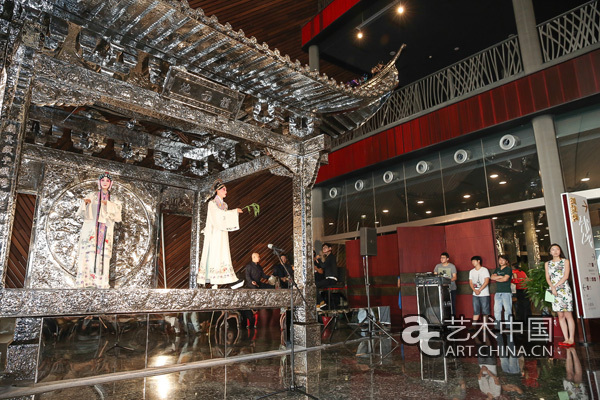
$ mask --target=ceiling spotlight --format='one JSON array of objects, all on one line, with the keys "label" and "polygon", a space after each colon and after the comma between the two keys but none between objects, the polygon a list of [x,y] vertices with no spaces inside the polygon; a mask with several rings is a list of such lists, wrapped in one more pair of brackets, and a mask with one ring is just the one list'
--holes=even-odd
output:
[{"label": "ceiling spotlight", "polygon": [[362,220],[363,219],[366,219],[366,215],[361,215]]},{"label": "ceiling spotlight", "polygon": [[588,177],[584,177],[586,178],[583,178],[582,177],[581,182],[586,182],[590,180],[590,178]]},{"label": "ceiling spotlight", "polygon": [[548,237],[550,235],[548,234],[544,234],[545,237]]},{"label": "ceiling spotlight", "polygon": [[424,201],[423,200],[419,200],[418,202],[417,200],[417,204],[424,204]]},{"label": "ceiling spotlight", "polygon": [[433,213],[431,212],[433,211],[428,210],[424,213],[429,214]]},{"label": "ceiling spotlight", "polygon": [[329,225],[332,226],[335,224],[333,222],[329,222]]},{"label": "ceiling spotlight", "polygon": [[540,225],[540,226],[544,224],[541,222],[540,222],[536,225]]},{"label": "ceiling spotlight", "polygon": [[497,220],[498,217],[494,216],[496,217],[492,217],[492,220]]},{"label": "ceiling spotlight", "polygon": [[467,199],[471,197],[471,195],[470,194],[466,194],[462,197],[466,199]]},{"label": "ceiling spotlight", "polygon": [[497,174],[491,174],[490,177],[491,178],[493,179],[498,178],[499,175]]},{"label": "ceiling spotlight", "polygon": [[431,59],[432,59],[432,55],[429,55],[428,58]]},{"label": "ceiling spotlight", "polygon": [[534,230],[537,232],[540,232],[539,228],[538,230]]},{"label": "ceiling spotlight", "polygon": [[454,51],[458,51],[460,49],[458,46],[454,48]]},{"label": "ceiling spotlight", "polygon": [[523,221],[520,219],[515,222],[519,223],[522,223]]},{"label": "ceiling spotlight", "polygon": [[499,184],[502,185],[506,184],[508,182],[504,181],[500,181]]},{"label": "ceiling spotlight", "polygon": [[387,213],[390,211],[387,209],[382,210],[383,213]]},{"label": "ceiling spotlight", "polygon": [[358,39],[362,39],[364,35],[363,35],[362,31],[358,31],[357,33],[357,37]]},{"label": "ceiling spotlight", "polygon": [[401,5],[399,5],[396,10],[398,14],[403,14],[405,10],[403,6]]}]

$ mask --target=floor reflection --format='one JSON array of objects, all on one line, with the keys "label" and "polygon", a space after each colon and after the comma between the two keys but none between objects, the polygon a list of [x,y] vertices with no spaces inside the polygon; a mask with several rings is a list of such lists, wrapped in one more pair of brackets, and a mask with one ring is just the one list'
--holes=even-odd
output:
[{"label": "floor reflection", "polygon": [[[552,346],[552,357],[529,358],[514,352],[521,346],[531,346],[525,335],[503,335],[466,342],[477,350],[476,356],[456,357],[450,349],[457,345],[442,339],[429,344],[432,348],[441,350],[447,356],[433,357],[424,356],[416,345],[396,344],[388,338],[368,340],[368,332],[360,329],[350,336],[355,326],[340,322],[334,333],[337,345],[321,349],[322,368],[314,377],[315,384],[310,393],[321,399],[589,399],[598,399],[597,375],[600,368],[600,344],[566,349]],[[133,351],[119,349],[107,352],[116,342],[118,330],[110,319],[91,319],[84,330],[85,320],[70,321],[58,335],[65,337],[45,349],[45,362],[50,365],[43,381],[69,378],[77,375],[131,368],[141,361],[132,355],[138,354],[141,345],[134,331],[145,326],[149,337],[148,367],[157,367],[236,355],[252,354],[271,349],[285,348],[285,330],[274,324],[255,328],[226,315],[198,315],[196,326],[189,317],[188,333],[181,324],[179,332],[175,332],[176,321],[160,316],[143,320],[123,320],[120,344],[133,347]],[[288,387],[290,383],[289,355],[232,364],[225,366],[198,368],[139,379],[126,380],[44,393],[35,397],[41,399],[244,399],[255,398]],[[341,343],[349,336],[354,339],[362,336],[365,340]],[[489,351],[489,349],[513,349],[507,352]],[[264,316],[278,321],[280,315]],[[324,332],[325,337],[331,338],[333,332]],[[288,398],[285,393],[273,398]],[[176,318],[183,325],[183,315]]]},{"label": "floor reflection", "polygon": [[150,368],[275,350],[281,348],[280,310],[262,310],[247,321],[240,312],[200,312],[169,314],[107,315],[67,318],[44,318],[42,344],[38,373],[38,382],[48,382]]}]

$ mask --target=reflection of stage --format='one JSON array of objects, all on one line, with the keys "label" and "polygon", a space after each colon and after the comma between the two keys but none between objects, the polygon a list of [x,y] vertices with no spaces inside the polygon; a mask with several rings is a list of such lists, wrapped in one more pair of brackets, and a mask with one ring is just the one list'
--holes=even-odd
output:
[{"label": "reflection of stage", "polygon": [[[123,288],[118,290],[82,289],[8,289],[0,290],[0,318],[9,317],[29,317],[81,315],[162,312],[227,310],[269,308],[283,308],[290,305],[288,290],[222,289],[218,290],[208,289],[145,289]],[[295,296],[295,306],[302,306],[299,294]]]}]

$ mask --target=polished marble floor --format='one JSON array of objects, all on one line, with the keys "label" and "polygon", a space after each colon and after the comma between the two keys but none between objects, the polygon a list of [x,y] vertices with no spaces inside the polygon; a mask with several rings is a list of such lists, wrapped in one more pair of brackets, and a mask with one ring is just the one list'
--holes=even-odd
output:
[{"label": "polished marble floor", "polygon": [[[552,346],[552,357],[527,358],[518,356],[460,357],[429,357],[421,355],[417,345],[398,344],[385,336],[380,339],[359,339],[365,332],[351,333],[355,326],[343,323],[334,331],[325,331],[324,343],[332,343],[320,350],[322,365],[321,370],[306,377],[296,375],[296,383],[307,383],[306,389],[318,399],[444,399],[598,399],[598,381],[600,377],[600,345],[567,349]],[[232,320],[228,331],[212,337],[203,331],[180,329],[176,332],[172,325],[150,320],[120,321],[127,329],[111,331],[108,321],[90,320],[84,328],[80,325],[68,332],[68,340],[48,341],[40,356],[46,361],[40,365],[39,383],[60,382],[70,379],[133,371],[141,369],[189,363],[239,357],[285,348],[285,338],[276,322],[279,315],[266,313],[263,317],[272,320],[247,328]],[[207,366],[159,375],[117,380],[50,391],[36,395],[35,399],[254,399],[290,386],[289,355],[216,366]],[[286,392],[270,398],[304,398],[300,393]],[[518,346],[527,342],[527,338],[516,335],[514,341]],[[495,346],[498,341],[492,340],[473,346]],[[113,348],[118,332],[119,345],[131,349]],[[500,336],[503,346],[510,342],[506,336]],[[393,329],[395,339],[400,340],[398,329]],[[91,334],[82,334],[87,328]],[[343,343],[350,336],[350,342]]]}]

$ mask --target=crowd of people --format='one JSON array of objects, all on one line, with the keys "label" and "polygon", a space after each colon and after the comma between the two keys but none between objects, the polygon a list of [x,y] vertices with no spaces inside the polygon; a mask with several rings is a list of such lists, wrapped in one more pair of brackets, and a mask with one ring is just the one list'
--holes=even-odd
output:
[{"label": "crowd of people", "polygon": [[[473,321],[487,321],[488,316],[492,315],[491,308],[490,283],[496,282],[496,291],[494,295],[494,304],[493,315],[496,326],[499,330],[504,315],[504,321],[510,323],[514,320],[519,321],[526,321],[531,314],[531,305],[527,295],[527,275],[520,267],[517,262],[511,266],[508,256],[504,255],[498,256],[498,266],[491,271],[482,265],[482,258],[476,255],[471,258],[472,268],[469,272],[469,285],[472,291]],[[551,244],[549,251],[552,258],[545,263],[545,273],[552,301],[552,311],[557,313],[564,340],[558,344],[564,347],[574,347],[575,322],[572,315],[573,307],[573,297],[568,282],[570,274],[570,263],[565,257],[561,248],[558,244]],[[457,268],[451,261],[447,251],[440,254],[440,263],[435,266],[434,273],[444,275],[450,279],[449,287],[451,296],[452,314],[456,317]],[[515,311],[513,316],[513,304]]]}]

